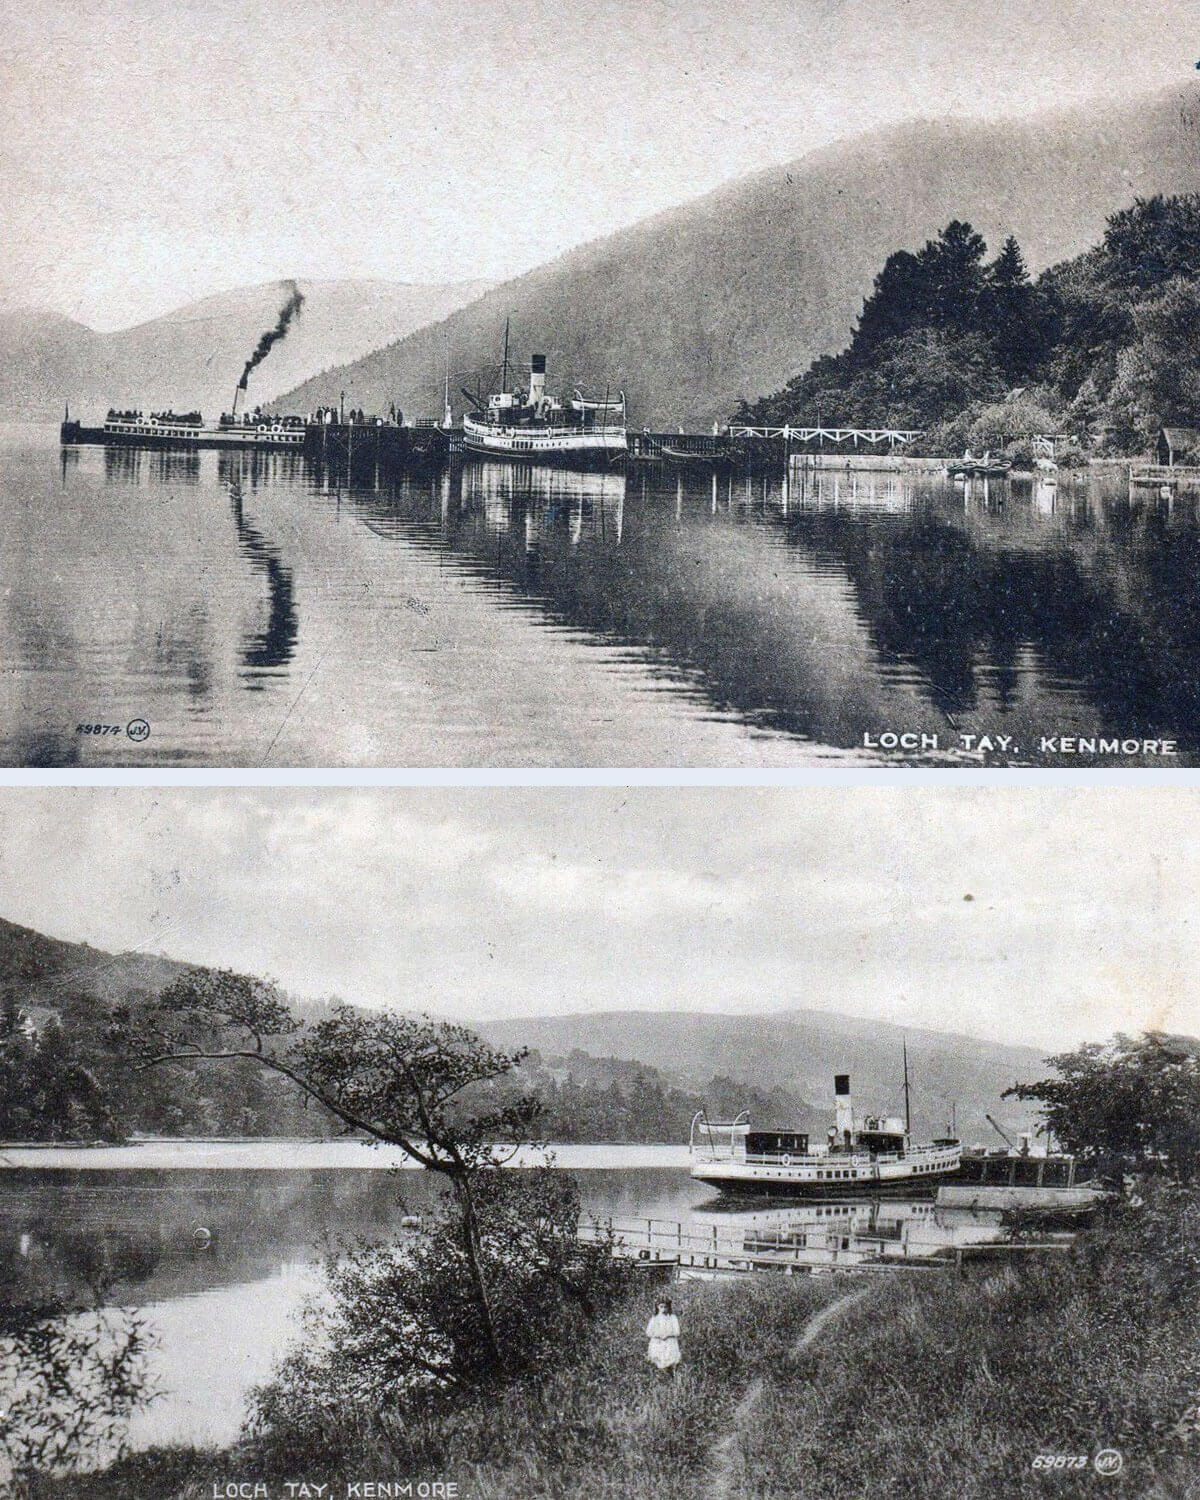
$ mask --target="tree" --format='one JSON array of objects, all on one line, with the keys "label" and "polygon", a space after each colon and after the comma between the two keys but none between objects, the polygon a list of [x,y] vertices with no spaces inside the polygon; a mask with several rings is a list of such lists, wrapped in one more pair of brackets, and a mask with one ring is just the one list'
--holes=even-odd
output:
[{"label": "tree", "polygon": [[1010,234],[995,260],[985,268],[979,303],[982,324],[996,352],[998,363],[1010,382],[1027,378],[1040,366],[1046,352],[1049,315],[1031,281],[1017,241]]},{"label": "tree", "polygon": [[1110,399],[1117,406],[1125,404],[1142,414],[1142,440],[1149,440],[1159,425],[1195,426],[1200,420],[1200,280],[1189,282],[1177,278],[1164,285],[1159,295],[1142,301],[1133,309],[1134,339],[1119,357]]},{"label": "tree", "polygon": [[1200,194],[1194,193],[1168,197],[1158,194],[1147,199],[1137,198],[1131,207],[1109,216],[1103,243],[1105,278],[1111,286],[1127,292],[1153,290],[1177,276],[1189,280],[1200,280]]},{"label": "tree", "polygon": [[852,345],[856,360],[886,339],[901,335],[924,323],[928,318],[930,286],[926,267],[919,256],[903,250],[891,254],[875,279],[872,294],[865,300]]},{"label": "tree", "polygon": [[[428,1406],[445,1395],[477,1389],[495,1374],[452,1219],[443,1210],[419,1232],[385,1245],[361,1244],[326,1265],[326,1295],[307,1309],[302,1338],[268,1383],[253,1392],[248,1428],[291,1455],[318,1421],[325,1426],[325,1445],[360,1444],[363,1425],[379,1424],[388,1436],[419,1406]],[[604,1306],[628,1286],[633,1268],[613,1256],[609,1240],[583,1243],[578,1236],[579,1196],[572,1178],[549,1167],[530,1172],[488,1172],[480,1179],[478,1207],[493,1319],[511,1371],[536,1372],[560,1361],[564,1348],[583,1337]]]},{"label": "tree", "polygon": [[14,994],[6,989],[0,1000],[0,1139],[15,1140],[32,1138],[35,1132],[29,1108],[27,1084],[29,1068],[33,1053],[33,1044],[25,1029],[24,1018]]},{"label": "tree", "polygon": [[928,242],[919,256],[928,284],[928,324],[961,333],[975,331],[979,326],[980,300],[985,284],[983,258],[987,248],[985,241],[967,221],[952,220],[935,240]]},{"label": "tree", "polygon": [[0,1252],[0,1488],[8,1481],[24,1482],[36,1472],[110,1461],[124,1446],[129,1417],[138,1405],[153,1399],[156,1393],[150,1375],[150,1338],[141,1317],[126,1308],[107,1306],[118,1273],[106,1256],[74,1257],[59,1244],[39,1238],[34,1253],[18,1252],[15,1241]]},{"label": "tree", "polygon": [[504,1097],[492,1086],[518,1064],[524,1054],[497,1051],[465,1028],[392,1012],[368,1013],[340,1003],[309,1026],[297,1021],[275,985],[227,971],[192,968],[171,984],[136,1021],[127,1010],[117,1017],[144,1068],[193,1065],[200,1061],[252,1063],[284,1077],[349,1130],[400,1148],[410,1159],[447,1179],[457,1210],[457,1231],[486,1348],[498,1370],[507,1365],[485,1273],[477,1192],[479,1175],[510,1157],[513,1143],[526,1139],[537,1113],[536,1102],[526,1096]]},{"label": "tree", "polygon": [[25,1016],[11,991],[0,1000],[0,1139],[61,1140],[99,1137],[112,1140],[119,1137],[106,1092],[97,1072],[85,1059],[84,1050],[77,1037],[69,1033],[58,1018],[52,1015],[37,1033],[27,1028]]},{"label": "tree", "polygon": [[1200,1171],[1200,1041],[1149,1031],[1136,1039],[1119,1034],[1104,1044],[1088,1043],[1071,1052],[1049,1058],[1059,1076],[1013,1086],[1005,1095],[1040,1102],[1047,1126],[1064,1146],[1085,1161],[1108,1171],[1134,1170],[1161,1173],[1192,1182]]},{"label": "tree", "polygon": [[969,428],[968,441],[973,448],[989,448],[995,450],[1018,438],[1027,438],[1054,433],[1058,426],[1058,418],[1026,395],[1020,395],[1005,401],[984,406],[976,412]]}]

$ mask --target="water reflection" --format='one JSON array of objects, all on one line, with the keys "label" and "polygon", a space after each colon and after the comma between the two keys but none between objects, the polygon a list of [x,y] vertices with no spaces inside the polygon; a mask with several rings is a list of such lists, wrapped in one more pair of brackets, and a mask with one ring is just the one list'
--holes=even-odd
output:
[{"label": "water reflection", "polygon": [[[273,1365],[296,1336],[295,1316],[306,1297],[319,1287],[318,1261],[357,1240],[385,1241],[399,1234],[404,1215],[428,1213],[442,1187],[431,1174],[413,1171],[261,1168],[130,1170],[11,1169],[0,1174],[0,1279],[16,1280],[30,1267],[54,1278],[64,1296],[101,1282],[115,1305],[139,1310],[156,1338],[150,1377],[159,1397],[133,1419],[128,1436],[134,1448],[169,1442],[229,1443],[237,1436],[250,1386],[268,1378]],[[577,1176],[587,1213],[599,1216],[682,1213],[708,1190],[691,1182],[685,1169],[582,1170]],[[272,1149],[276,1160],[286,1160],[286,1145]]]},{"label": "water reflection", "polygon": [[[793,470],[787,477],[638,467],[595,474],[482,463],[386,477],[374,466],[318,467],[294,453],[237,454],[78,450],[68,463],[34,448],[13,455],[5,547],[3,759],[23,763],[260,763],[266,753],[288,764],[784,764],[861,755],[865,733],[913,728],[940,734],[939,762],[961,757],[960,733],[1010,735],[1010,764],[1114,764],[1110,757],[1041,753],[1043,734],[1176,739],[1179,765],[1200,763],[1200,540],[1194,496],[1131,490],[1119,472],[955,484],[934,473]],[[107,716],[152,722],[145,746],[73,742],[76,721]],[[323,711],[288,714],[301,688]]]},{"label": "water reflection", "polygon": [[201,481],[201,453],[192,450],[150,449],[130,447],[107,447],[103,449],[105,475],[107,482],[144,486],[179,484],[194,485]]},{"label": "water reflection", "polygon": [[[688,1224],[700,1246],[711,1231],[713,1256],[800,1269],[848,1268],[883,1263],[927,1264],[942,1261],[965,1249],[1005,1245],[1013,1237],[1000,1212],[940,1207],[928,1200],[883,1199],[815,1202],[781,1208],[730,1206],[714,1202],[691,1211]],[[1041,1240],[1064,1240],[1070,1236],[1041,1236]]]},{"label": "water reflection", "polygon": [[[291,659],[298,631],[298,622],[291,571],[285,566],[278,552],[268,545],[262,533],[246,520],[240,476],[234,475],[226,481],[239,544],[252,569],[266,577],[268,592],[268,617],[261,630],[248,632],[243,641],[242,660],[253,680],[258,672],[283,666]],[[261,683],[255,680],[252,685],[261,688]]]}]

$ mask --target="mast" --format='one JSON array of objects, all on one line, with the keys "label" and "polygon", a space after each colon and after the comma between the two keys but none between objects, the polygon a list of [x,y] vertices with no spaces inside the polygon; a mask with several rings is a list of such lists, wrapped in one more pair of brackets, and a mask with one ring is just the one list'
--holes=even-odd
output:
[{"label": "mast", "polygon": [[905,1131],[906,1137],[910,1132],[910,1103],[909,1080],[907,1062],[906,1038],[902,1038],[904,1085],[905,1117]]},{"label": "mast", "polygon": [[507,392],[507,386],[509,355],[509,341],[510,319],[506,317],[506,322],[503,355],[502,377],[501,388],[502,392]]},{"label": "mast", "polygon": [[449,331],[447,326],[444,332],[444,396],[443,425],[447,428],[452,427],[452,412],[450,404],[449,391]]}]

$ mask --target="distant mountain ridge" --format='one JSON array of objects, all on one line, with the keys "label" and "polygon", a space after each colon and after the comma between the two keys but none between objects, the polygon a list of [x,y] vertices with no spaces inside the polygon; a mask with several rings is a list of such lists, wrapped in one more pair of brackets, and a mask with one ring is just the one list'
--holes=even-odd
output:
[{"label": "distant mountain ridge", "polygon": [[491,1043],[508,1048],[531,1046],[547,1057],[568,1056],[574,1048],[596,1057],[621,1057],[653,1068],[678,1087],[696,1091],[716,1077],[728,1077],[763,1089],[786,1088],[806,1099],[822,1120],[832,1111],[834,1074],[849,1072],[855,1107],[867,1112],[903,1112],[902,1048],[907,1045],[914,1127],[940,1132],[946,1128],[953,1103],[963,1138],[999,1143],[984,1117],[988,1112],[1013,1129],[1029,1128],[1032,1120],[1023,1106],[1000,1096],[1009,1085],[1046,1076],[1045,1052],[1034,1048],[999,1044],[970,1036],[912,1028],[825,1011],[805,1009],[758,1014],[624,1011],[526,1017],[470,1023]]},{"label": "distant mountain ridge", "polygon": [[[211,421],[231,405],[236,382],[261,333],[272,325],[287,294],[284,282],[268,282],[210,296],[133,327],[104,334],[52,311],[10,306],[0,308],[0,418],[8,420],[56,420],[69,400],[74,414],[101,418],[109,406],[200,411]],[[263,404],[281,391],[389,343],[429,322],[438,321],[491,287],[485,280],[431,286],[374,280],[298,280],[306,302],[285,339],[277,344],[251,377],[247,400]]]},{"label": "distant mountain ridge", "polygon": [[778,389],[815,357],[841,348],[883,258],[898,246],[915,249],[953,218],[968,219],[996,248],[1010,231],[1017,236],[1033,271],[1078,253],[1100,236],[1107,215],[1146,194],[1190,191],[1200,185],[1200,93],[1192,86],[1117,110],[1079,109],[1023,121],[974,122],[920,121],[882,129],[746,178],[571,252],[499,287],[446,319],[286,393],[277,404],[295,410],[334,400],[343,387],[353,403],[378,411],[393,399],[414,410],[430,410],[430,376],[448,336],[454,369],[494,363],[507,317],[519,359],[536,350],[549,356],[549,385],[554,391],[625,389],[634,426],[704,425],[729,416],[738,401]]}]

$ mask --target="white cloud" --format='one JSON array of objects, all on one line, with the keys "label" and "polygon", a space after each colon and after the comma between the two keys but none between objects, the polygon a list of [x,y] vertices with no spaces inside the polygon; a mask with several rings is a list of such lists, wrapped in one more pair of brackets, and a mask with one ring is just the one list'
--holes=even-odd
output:
[{"label": "white cloud", "polygon": [[623,1007],[761,1010],[803,1005],[1052,1046],[1153,1024],[1200,1033],[1200,966],[1191,907],[1200,874],[1200,793],[1121,787],[1119,791],[807,788],[793,792],[695,789],[264,790],[6,789],[0,793],[0,916],[110,949],[135,946],[273,975],[301,994],[339,993],[365,1003],[419,1005],[464,1017]]}]

